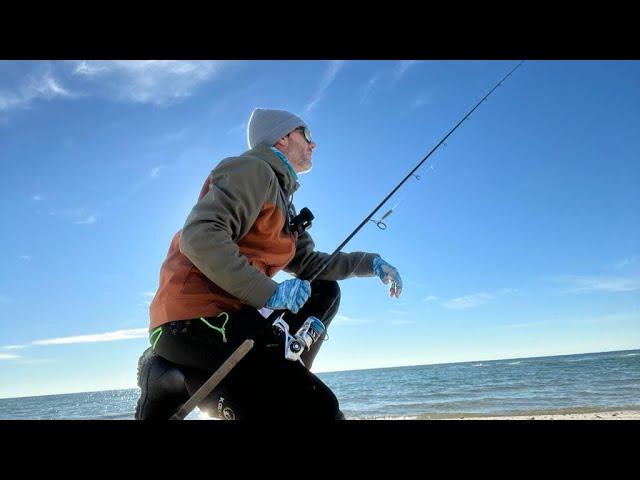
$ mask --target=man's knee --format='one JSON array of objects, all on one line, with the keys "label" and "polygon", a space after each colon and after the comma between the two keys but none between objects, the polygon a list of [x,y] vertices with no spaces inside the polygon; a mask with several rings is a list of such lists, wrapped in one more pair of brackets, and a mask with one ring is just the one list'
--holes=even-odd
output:
[{"label": "man's knee", "polygon": [[312,295],[319,299],[318,303],[322,311],[323,323],[328,326],[339,307],[341,294],[339,285],[337,281],[321,280],[317,280],[312,283]]},{"label": "man's knee", "polygon": [[339,300],[340,296],[340,289],[339,285],[337,281],[327,280],[315,280],[311,285],[312,289],[312,293],[316,293],[320,294],[325,297],[333,299],[335,298]]}]

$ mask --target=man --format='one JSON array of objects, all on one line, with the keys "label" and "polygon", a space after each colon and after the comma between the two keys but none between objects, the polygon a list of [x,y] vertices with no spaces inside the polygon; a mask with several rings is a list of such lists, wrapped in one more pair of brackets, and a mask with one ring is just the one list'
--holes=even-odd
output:
[{"label": "man", "polygon": [[[296,226],[297,217],[291,198],[298,188],[297,175],[311,170],[313,152],[316,147],[306,123],[298,116],[282,110],[255,109],[251,114],[247,131],[249,150],[239,156],[225,159],[210,173],[182,230],[175,234],[160,273],[160,284],[150,308],[150,347],[140,359],[138,377],[141,394],[136,410],[136,419],[169,418],[246,338],[255,338],[255,346],[233,369],[200,408],[222,418],[334,419],[343,418],[334,394],[309,370],[322,343],[321,337],[301,355],[302,363],[284,358],[282,338],[275,335],[271,324],[262,313],[272,310],[286,310],[283,319],[294,334],[311,315],[328,327],[338,309],[340,293],[337,281],[353,276],[379,276],[385,284],[391,281],[390,295],[400,297],[402,283],[398,271],[376,254],[360,252],[338,254],[312,283],[308,281],[324,264],[330,255],[314,251],[314,243],[309,233]],[[272,278],[281,269],[296,277],[278,284]]]}]

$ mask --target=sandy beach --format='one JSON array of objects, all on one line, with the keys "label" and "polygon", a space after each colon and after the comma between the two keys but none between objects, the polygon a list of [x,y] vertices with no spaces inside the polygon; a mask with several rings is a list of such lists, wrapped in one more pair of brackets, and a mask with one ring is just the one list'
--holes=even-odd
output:
[{"label": "sandy beach", "polygon": [[619,411],[594,412],[584,413],[575,413],[555,414],[515,416],[472,417],[474,416],[454,418],[457,420],[640,420],[640,410],[623,410]]}]

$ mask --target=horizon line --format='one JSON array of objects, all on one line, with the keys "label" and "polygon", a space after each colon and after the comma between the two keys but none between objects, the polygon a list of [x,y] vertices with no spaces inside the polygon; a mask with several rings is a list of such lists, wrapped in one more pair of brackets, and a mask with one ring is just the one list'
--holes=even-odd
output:
[{"label": "horizon line", "polygon": [[[640,347],[637,348],[618,350],[596,351],[565,354],[543,355],[523,357],[517,357],[501,358],[478,360],[455,362],[448,362],[432,363],[405,365],[386,367],[376,367],[355,369],[343,370],[337,370],[313,372],[315,374],[352,372],[359,371],[403,368],[436,365],[449,365],[466,363],[499,361],[556,357],[595,354],[613,353],[622,352],[640,351]],[[55,393],[40,395],[28,395],[8,397],[0,397],[0,400],[5,400],[23,398],[30,398],[65,395],[70,395],[84,393],[97,393],[135,389],[140,387],[133,387],[110,389],[90,391],[80,391]]]}]

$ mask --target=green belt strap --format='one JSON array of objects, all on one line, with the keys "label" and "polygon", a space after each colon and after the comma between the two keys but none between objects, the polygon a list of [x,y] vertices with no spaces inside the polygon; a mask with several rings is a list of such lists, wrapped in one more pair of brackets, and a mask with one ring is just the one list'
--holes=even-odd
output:
[{"label": "green belt strap", "polygon": [[218,316],[224,315],[226,318],[221,328],[216,327],[210,324],[205,318],[201,317],[200,318],[206,325],[215,330],[221,333],[223,340],[224,343],[228,342],[227,341],[225,333],[225,327],[229,319],[229,315],[225,312],[221,312]]},{"label": "green belt strap", "polygon": [[[156,327],[158,328],[154,329],[150,335],[150,341],[152,345],[152,351],[155,351],[155,348],[158,341],[162,334],[162,327]],[[155,335],[155,340],[154,338]]]}]

